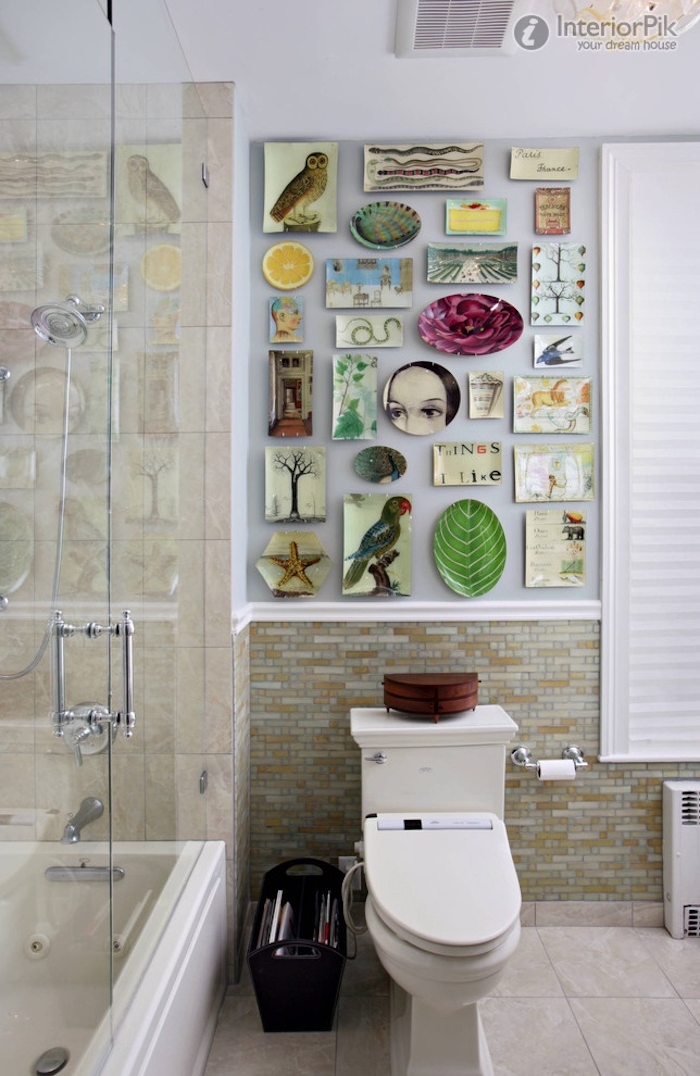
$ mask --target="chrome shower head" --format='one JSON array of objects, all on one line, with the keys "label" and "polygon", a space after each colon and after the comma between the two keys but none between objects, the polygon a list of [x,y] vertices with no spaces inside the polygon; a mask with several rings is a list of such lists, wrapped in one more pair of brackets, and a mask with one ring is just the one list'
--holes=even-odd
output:
[{"label": "chrome shower head", "polygon": [[69,348],[77,347],[84,343],[88,334],[88,324],[97,321],[106,308],[97,303],[91,306],[84,304],[78,296],[68,295],[64,301],[39,306],[31,313],[31,323],[38,336],[53,346]]}]

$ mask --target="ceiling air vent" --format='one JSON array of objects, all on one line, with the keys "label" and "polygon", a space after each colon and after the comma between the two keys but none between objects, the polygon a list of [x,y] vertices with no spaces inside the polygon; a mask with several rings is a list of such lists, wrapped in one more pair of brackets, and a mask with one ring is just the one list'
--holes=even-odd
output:
[{"label": "ceiling air vent", "polygon": [[402,58],[438,58],[510,55],[516,50],[511,27],[525,10],[522,0],[397,0],[396,56]]}]

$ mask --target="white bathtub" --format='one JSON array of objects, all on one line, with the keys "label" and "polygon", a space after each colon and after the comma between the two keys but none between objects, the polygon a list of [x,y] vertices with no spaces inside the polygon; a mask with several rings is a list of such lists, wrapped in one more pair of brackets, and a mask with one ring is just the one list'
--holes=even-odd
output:
[{"label": "white bathtub", "polygon": [[[124,876],[113,882],[113,937],[110,933],[109,880],[88,880],[88,868],[108,865],[106,844],[84,840],[71,848],[57,843],[1,842],[0,848],[0,1068],[13,1076],[30,1076],[40,1055],[55,1046],[68,1050],[69,1058],[61,1076],[198,1076],[203,1072],[225,986],[226,966],[225,848],[222,842],[139,842],[115,844],[112,865],[123,869]],[[48,880],[46,869],[68,866],[87,871],[75,881]],[[110,1007],[110,961],[114,972],[113,999]]]}]

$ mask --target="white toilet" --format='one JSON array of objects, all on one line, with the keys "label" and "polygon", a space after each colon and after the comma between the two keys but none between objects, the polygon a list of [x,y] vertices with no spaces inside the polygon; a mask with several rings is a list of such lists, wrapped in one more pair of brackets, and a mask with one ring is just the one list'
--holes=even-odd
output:
[{"label": "white toilet", "polygon": [[440,718],[439,722],[378,708],[351,710],[351,733],[361,752],[364,859],[367,888],[366,921],[379,958],[391,978],[390,1039],[392,1076],[488,1076],[494,1071],[476,1003],[495,986],[516,949],[520,934],[521,893],[503,820],[506,748],[518,727],[500,707],[491,705]]}]

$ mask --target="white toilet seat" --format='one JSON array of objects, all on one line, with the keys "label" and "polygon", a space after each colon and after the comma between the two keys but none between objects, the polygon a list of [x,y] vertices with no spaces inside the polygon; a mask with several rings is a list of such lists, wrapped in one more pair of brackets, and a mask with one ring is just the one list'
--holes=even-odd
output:
[{"label": "white toilet seat", "polygon": [[[431,814],[424,828],[404,828],[407,816],[400,814],[369,816],[364,824],[364,860],[368,887],[375,912],[387,928],[412,946],[427,952],[454,958],[476,956],[499,947],[520,920],[521,895],[504,824],[495,814],[465,812],[456,814]],[[420,825],[419,816],[408,816],[409,827]],[[489,828],[470,828],[473,824]]]}]

